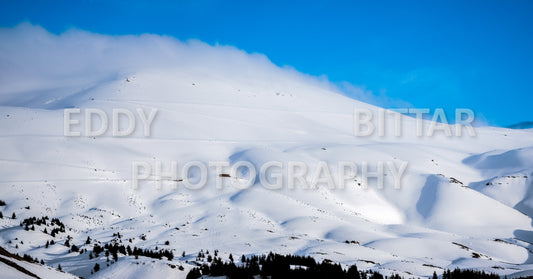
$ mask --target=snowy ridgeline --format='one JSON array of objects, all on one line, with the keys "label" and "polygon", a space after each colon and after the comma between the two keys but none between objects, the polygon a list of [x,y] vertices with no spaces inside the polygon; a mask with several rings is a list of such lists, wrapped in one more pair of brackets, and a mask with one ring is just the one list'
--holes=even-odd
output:
[{"label": "snowy ridgeline", "polygon": [[[212,67],[193,67],[189,64],[135,70],[135,74],[120,72],[102,79],[64,77],[60,79],[30,79],[21,86],[7,85],[1,90],[0,141],[1,174],[0,185],[1,213],[0,246],[13,253],[26,254],[48,265],[85,278],[136,277],[184,277],[195,264],[200,250],[218,251],[218,257],[228,261],[230,255],[256,255],[270,252],[311,256],[320,261],[327,259],[347,267],[356,263],[360,270],[373,269],[385,275],[427,276],[457,267],[478,269],[503,275],[524,276],[533,268],[531,257],[533,198],[533,131],[485,127],[475,128],[476,136],[470,136],[465,128],[459,137],[456,126],[433,126],[429,120],[418,121],[405,115],[401,119],[401,136],[396,135],[396,113],[385,112],[383,135],[354,136],[354,109],[376,111],[375,125],[379,112],[376,107],[336,94],[331,86],[287,69],[280,69],[255,57],[206,47],[215,57],[227,55],[230,68],[234,58],[251,70],[241,74]],[[290,162],[297,162],[308,169],[303,178],[311,181],[317,169],[327,167],[336,184],[290,185]],[[236,187],[245,182],[250,173],[209,166],[209,162],[227,162],[230,167],[238,162],[248,162],[258,171],[252,186]],[[270,162],[278,162],[282,165],[265,174],[271,184],[278,170],[283,183],[274,190],[262,184],[260,168]],[[207,168],[206,180],[201,190],[186,186],[187,178],[196,183],[202,180],[201,168],[193,167],[186,178],[181,172],[189,162],[202,162]],[[85,113],[92,110],[96,112],[89,134],[101,127],[101,111],[108,117],[107,130],[87,136]],[[351,163],[358,172],[339,187],[340,162]],[[65,108],[79,108],[79,113],[70,114],[69,128],[81,136],[65,136]],[[153,108],[158,112],[150,122],[149,137],[139,109],[147,120]],[[113,131],[126,134],[129,116],[136,120],[129,136],[113,135]],[[381,162],[383,166],[382,183],[375,177]],[[125,112],[113,123],[113,110]],[[396,172],[405,161],[407,165],[399,177]],[[95,244],[103,250],[95,253]],[[446,136],[448,127],[453,135]]]}]

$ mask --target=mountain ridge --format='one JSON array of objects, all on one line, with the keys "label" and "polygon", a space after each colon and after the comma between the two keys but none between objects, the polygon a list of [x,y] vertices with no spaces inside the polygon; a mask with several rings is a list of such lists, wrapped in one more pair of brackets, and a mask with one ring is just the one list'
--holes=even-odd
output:
[{"label": "mountain ridge", "polygon": [[[166,38],[147,36],[156,49],[167,49],[170,62],[183,61],[187,63],[157,63],[149,66],[138,61],[127,71],[102,64],[103,75],[86,76],[80,70],[67,77],[59,70],[43,85],[38,78],[28,75],[21,91],[17,79],[3,87],[0,122],[1,162],[0,197],[6,204],[0,207],[5,218],[0,219],[0,245],[13,253],[28,253],[52,266],[61,264],[63,270],[84,278],[104,278],[117,275],[185,278],[187,271],[195,266],[200,249],[217,250],[219,257],[265,254],[271,251],[282,254],[310,255],[319,260],[332,260],[346,266],[356,263],[362,269],[375,269],[386,275],[397,273],[404,276],[431,276],[435,269],[474,268],[509,276],[531,271],[531,178],[533,170],[530,160],[532,131],[476,126],[476,135],[447,136],[442,130],[428,136],[431,121],[422,120],[423,136],[417,136],[417,118],[402,116],[402,136],[394,135],[396,113],[386,110],[384,136],[359,137],[354,134],[354,112],[367,109],[378,116],[380,108],[343,96],[325,81],[275,66],[262,56],[244,53],[231,48],[209,46],[196,42],[189,45]],[[357,166],[358,176],[347,180],[344,188],[321,185],[311,189],[300,184],[289,188],[287,171],[290,162],[301,162],[307,169],[306,177],[311,181],[314,172],[325,164],[336,179],[343,162],[352,162]],[[231,184],[244,181],[250,173],[242,170],[232,174],[228,168],[219,173],[208,162],[222,162],[247,162],[258,170],[268,162],[279,162],[284,183],[280,189],[271,190],[256,179],[254,184],[243,189]],[[93,246],[117,243],[154,251],[169,249],[175,254],[172,260],[120,254],[108,262],[104,252],[95,255]],[[394,187],[393,174],[386,167],[383,188],[372,177],[365,186],[362,176],[364,164],[374,173],[380,164],[408,162],[400,189]],[[107,130],[99,136],[86,136],[86,113],[92,109],[100,110],[109,118]],[[113,123],[113,110],[129,110],[137,118],[132,133],[123,137],[112,136],[112,124],[127,128],[126,118]],[[59,226],[49,223],[27,230],[19,223],[28,218],[45,216],[59,219],[66,229],[52,236],[50,231]],[[180,172],[188,162],[200,162],[207,167],[207,183],[200,189],[187,188],[184,179],[200,182],[202,173],[196,169],[185,175]],[[109,48],[107,53],[116,53],[120,45],[110,38],[74,33],[72,37],[92,40]],[[137,109],[158,111],[147,137],[137,114]],[[71,118],[80,122],[71,126],[82,136],[65,136],[65,108],[80,109]],[[149,176],[133,188],[134,162],[141,162],[151,169]],[[171,173],[173,161],[177,163],[178,175],[168,174],[159,188],[156,170],[161,163],[162,173]],[[52,46],[63,39],[40,33]],[[98,68],[102,56],[94,62],[83,58],[88,67]],[[72,243],[79,249],[88,251],[81,253],[72,251]],[[103,124],[94,118],[94,131]],[[197,52],[207,57],[199,61]],[[443,126],[455,131],[456,125]],[[96,262],[102,269],[94,272]],[[8,218],[14,212],[17,219]]]}]

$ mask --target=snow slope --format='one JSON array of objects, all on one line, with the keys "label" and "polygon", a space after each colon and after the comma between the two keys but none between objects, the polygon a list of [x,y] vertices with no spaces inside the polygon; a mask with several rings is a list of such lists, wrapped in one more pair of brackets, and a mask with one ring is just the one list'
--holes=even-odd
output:
[{"label": "snow slope", "polygon": [[[0,208],[4,215],[0,222],[0,245],[15,253],[27,253],[83,278],[143,277],[184,277],[200,249],[218,250],[221,257],[273,252],[303,254],[348,264],[357,263],[360,269],[376,269],[386,274],[396,272],[406,275],[427,276],[446,268],[476,268],[505,275],[531,270],[532,215],[533,131],[483,127],[476,128],[477,136],[447,137],[441,132],[432,136],[416,137],[416,119],[403,116],[403,135],[397,138],[393,132],[394,114],[387,114],[387,136],[355,137],[353,131],[353,110],[378,108],[343,96],[327,83],[272,64],[262,58],[233,50],[202,45],[200,53],[214,60],[228,62],[207,65],[191,63],[137,67],[93,79],[75,75],[40,80],[30,75],[25,82],[15,81],[1,86],[0,98],[0,199],[7,203]],[[337,174],[339,161],[367,162],[373,172],[378,161],[409,162],[400,190],[393,187],[392,174],[388,172],[381,190],[371,178],[369,188],[362,187],[360,175],[343,189],[332,189],[322,184],[313,190],[300,187],[270,190],[257,183],[245,189],[234,188],[229,183],[233,178],[221,177],[210,168],[207,185],[199,190],[186,189],[181,181],[175,189],[167,180],[159,190],[152,180],[143,181],[136,190],[132,186],[132,161],[147,161],[153,168],[159,160],[168,171],[173,160],[181,167],[190,161],[248,161],[258,169],[266,162],[276,160],[286,165],[291,161],[304,161],[311,173],[321,161],[326,163]],[[132,136],[114,138],[110,131],[98,137],[64,137],[63,108],[83,109],[96,108],[111,114],[112,109],[159,109],[149,137],[145,137],[139,120]],[[117,231],[137,247],[174,249],[173,261],[123,256],[108,268],[105,255],[90,260],[86,254],[70,253],[63,244],[68,235],[78,247],[90,249],[85,243],[87,236],[102,243],[110,242]],[[59,217],[68,229],[54,238],[42,232],[44,226],[26,232],[18,223],[25,217]],[[192,43],[188,48],[171,48],[168,53],[180,56],[194,55]],[[94,263],[100,263],[102,270],[91,275]],[[53,238],[57,245],[45,249],[44,244]],[[75,130],[83,131],[83,117],[77,116],[81,123]],[[42,40],[60,40],[44,33]],[[224,180],[224,187],[216,187],[216,179]],[[18,219],[8,219],[14,211]],[[82,34],[90,39],[98,35]],[[424,128],[432,124],[424,121]]]},{"label": "snow slope", "polygon": [[67,279],[80,278],[71,274],[59,271],[47,266],[36,263],[31,263],[22,259],[22,258],[17,255],[12,254],[3,249],[0,248],[0,273],[2,278],[10,279],[13,278],[61,278]]}]

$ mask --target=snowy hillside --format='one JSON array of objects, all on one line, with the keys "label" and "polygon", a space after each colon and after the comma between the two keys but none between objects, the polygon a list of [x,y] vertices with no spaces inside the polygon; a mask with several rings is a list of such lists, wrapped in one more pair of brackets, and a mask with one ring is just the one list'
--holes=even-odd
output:
[{"label": "snowy hillside", "polygon": [[[35,26],[20,26],[12,30],[1,30],[2,45],[0,59],[2,70],[0,90],[0,199],[6,203],[0,207],[0,245],[11,252],[43,259],[46,264],[85,278],[136,277],[140,278],[185,277],[201,249],[218,252],[221,258],[273,252],[313,256],[388,274],[395,272],[409,276],[431,276],[433,272],[455,267],[480,269],[505,275],[524,274],[533,269],[531,245],[533,241],[533,130],[516,130],[488,127],[476,127],[476,136],[445,136],[443,132],[418,138],[416,118],[403,116],[402,137],[393,134],[394,113],[387,113],[385,136],[358,137],[354,135],[354,110],[379,108],[345,97],[325,81],[272,65],[265,57],[226,47],[211,47],[198,42],[183,43],[159,36],[114,38],[74,31],[57,37]],[[359,167],[359,175],[346,183],[344,189],[322,185],[309,190],[300,185],[273,190],[265,187],[256,179],[255,185],[242,189],[230,185],[237,180],[225,170],[219,174],[210,166],[206,186],[196,190],[185,187],[181,173],[174,179],[166,179],[158,189],[153,174],[133,188],[134,162],[145,162],[154,170],[160,161],[164,172],[169,172],[173,161],[177,161],[180,172],[187,162],[250,162],[257,170],[268,161],[281,161],[285,172],[290,161],[304,162],[311,175],[321,162],[326,162],[334,175],[339,171],[339,162],[355,162]],[[119,243],[153,251],[172,250],[173,260],[119,255],[108,263],[105,253],[89,258],[94,244]],[[379,161],[408,164],[399,189],[394,187],[393,176],[387,167],[383,190],[372,178],[366,188],[360,177],[363,161],[374,172]],[[132,135],[121,137],[112,136],[112,109],[125,109],[135,113],[136,124]],[[100,136],[86,136],[84,113],[89,109],[100,109],[109,115],[109,129]],[[19,224],[28,217],[59,218],[65,229],[51,237],[51,230],[62,226],[47,221],[27,230]],[[80,113],[71,116],[80,123],[71,126],[82,136],[64,136],[64,108],[80,108]],[[146,137],[137,109],[148,115],[157,109],[150,131]],[[79,249],[89,252],[79,253],[64,245],[67,240]],[[189,179],[200,180],[198,172],[191,171]],[[16,49],[17,43],[27,42],[27,49]],[[97,262],[102,269],[92,273]],[[94,130],[102,123],[94,120]],[[424,121],[424,127],[431,127],[430,121]],[[118,121],[123,129],[128,123]],[[64,68],[53,68],[56,62]],[[52,239],[56,244],[46,247]]]},{"label": "snowy hillside", "polygon": [[66,279],[79,278],[72,275],[64,272],[58,271],[50,267],[37,263],[32,263],[29,259],[25,259],[15,254],[9,253],[4,249],[0,247],[0,273],[2,277],[7,279],[16,278],[62,278]]}]

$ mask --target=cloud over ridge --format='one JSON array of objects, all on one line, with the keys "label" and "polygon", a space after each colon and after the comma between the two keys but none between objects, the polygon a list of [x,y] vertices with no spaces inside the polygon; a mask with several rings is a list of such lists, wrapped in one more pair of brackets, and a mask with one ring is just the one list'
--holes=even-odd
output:
[{"label": "cloud over ridge", "polygon": [[199,71],[221,75],[235,79],[253,79],[260,83],[288,80],[307,83],[333,91],[339,90],[324,77],[314,77],[299,72],[289,67],[279,67],[274,64],[263,54],[249,53],[232,46],[212,45],[196,40],[181,41],[173,37],[149,34],[115,36],[98,34],[76,29],[71,29],[59,35],[53,34],[39,26],[28,23],[23,23],[11,28],[0,28],[0,105],[11,105],[14,99],[25,100],[23,94],[34,94],[71,86],[88,87],[95,83],[144,70],[155,70],[168,68],[181,69],[192,72]]}]

